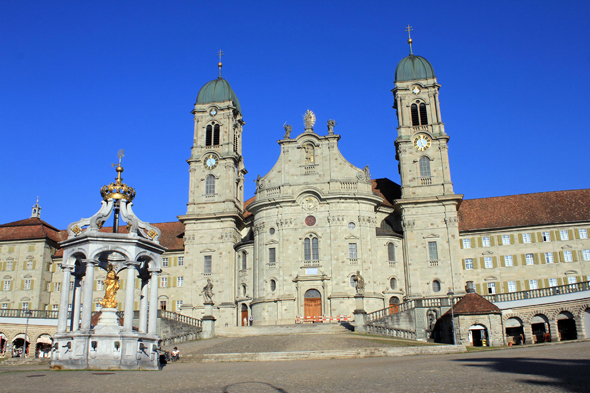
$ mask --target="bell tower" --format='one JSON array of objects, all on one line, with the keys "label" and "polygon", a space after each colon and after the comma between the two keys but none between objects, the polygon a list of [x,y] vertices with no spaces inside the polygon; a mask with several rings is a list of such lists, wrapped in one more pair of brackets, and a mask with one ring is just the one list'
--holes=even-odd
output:
[{"label": "bell tower", "polygon": [[410,33],[412,29],[410,25],[406,29],[409,36],[408,42],[410,54],[399,62],[395,71],[394,108],[397,112],[398,124],[398,134],[395,143],[403,196],[396,203],[403,220],[404,234],[406,293],[409,298],[446,296],[448,289],[458,294],[463,291],[459,253],[459,242],[457,209],[463,197],[454,193],[450,173],[448,153],[449,136],[445,131],[441,118],[439,99],[439,86],[432,65],[424,58],[413,54]]},{"label": "bell tower", "polygon": [[184,260],[188,270],[185,280],[194,283],[183,292],[182,313],[200,318],[204,311],[204,300],[200,293],[209,278],[215,287],[215,316],[222,323],[235,323],[235,289],[232,284],[235,271],[235,254],[234,245],[241,240],[240,231],[243,227],[244,199],[244,176],[247,172],[244,166],[242,154],[242,132],[244,124],[239,101],[229,82],[221,77],[221,51],[219,51],[219,77],[207,83],[200,89],[192,112],[194,119],[193,143],[190,157],[187,161],[189,165],[189,196],[186,215],[177,217],[185,225],[184,240]]}]

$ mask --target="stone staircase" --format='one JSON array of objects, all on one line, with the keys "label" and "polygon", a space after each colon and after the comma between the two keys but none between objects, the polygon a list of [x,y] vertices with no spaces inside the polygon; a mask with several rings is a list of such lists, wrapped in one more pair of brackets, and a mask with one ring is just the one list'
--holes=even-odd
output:
[{"label": "stone staircase", "polygon": [[263,326],[226,327],[215,327],[215,335],[218,337],[241,337],[252,336],[275,335],[291,335],[314,334],[337,334],[350,333],[355,329],[350,323],[345,322],[341,323],[328,323],[306,324],[279,325]]}]

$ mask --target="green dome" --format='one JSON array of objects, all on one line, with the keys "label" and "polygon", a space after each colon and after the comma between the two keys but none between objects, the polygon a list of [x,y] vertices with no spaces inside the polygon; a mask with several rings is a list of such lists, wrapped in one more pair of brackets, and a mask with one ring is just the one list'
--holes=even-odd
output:
[{"label": "green dome", "polygon": [[430,63],[423,57],[412,55],[410,55],[401,60],[397,66],[395,73],[395,81],[400,82],[420,79],[433,78],[435,77],[434,69]]},{"label": "green dome", "polygon": [[205,104],[217,102],[222,102],[230,100],[233,102],[239,112],[241,113],[241,107],[238,99],[235,93],[232,89],[228,81],[220,77],[219,78],[211,81],[202,87],[198,94],[196,104]]}]

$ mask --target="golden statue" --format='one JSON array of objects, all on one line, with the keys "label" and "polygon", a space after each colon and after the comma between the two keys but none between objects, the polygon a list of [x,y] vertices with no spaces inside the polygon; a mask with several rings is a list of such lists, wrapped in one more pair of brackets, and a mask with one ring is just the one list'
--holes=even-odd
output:
[{"label": "golden statue", "polygon": [[103,299],[100,303],[103,307],[108,308],[116,308],[117,306],[116,294],[119,288],[120,288],[118,275],[115,273],[113,265],[109,262],[108,267],[107,279],[104,281],[105,287],[105,295]]}]

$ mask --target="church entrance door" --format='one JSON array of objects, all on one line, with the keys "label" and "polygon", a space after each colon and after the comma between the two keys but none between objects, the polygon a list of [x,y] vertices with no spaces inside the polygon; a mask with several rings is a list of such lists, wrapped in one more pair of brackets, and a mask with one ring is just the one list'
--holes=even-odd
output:
[{"label": "church entrance door", "polygon": [[241,326],[248,326],[248,306],[247,308],[246,304],[242,304],[241,307],[241,317],[240,322],[241,320]]},{"label": "church entrance door", "polygon": [[304,298],[304,304],[305,322],[322,322],[322,306],[321,295],[319,291],[315,289],[311,289],[306,292]]}]

